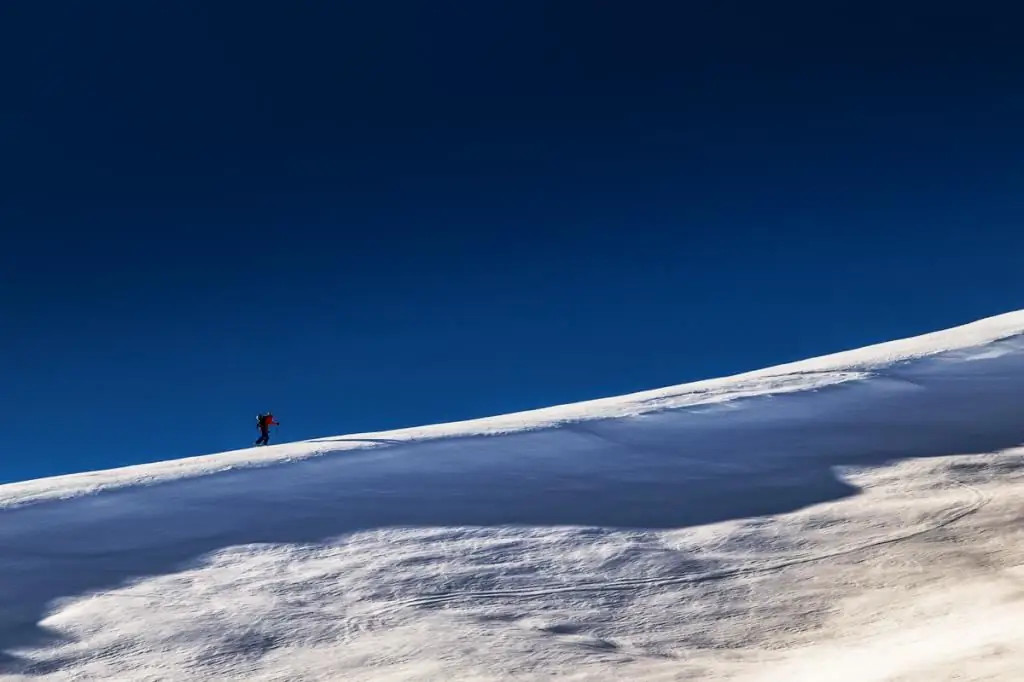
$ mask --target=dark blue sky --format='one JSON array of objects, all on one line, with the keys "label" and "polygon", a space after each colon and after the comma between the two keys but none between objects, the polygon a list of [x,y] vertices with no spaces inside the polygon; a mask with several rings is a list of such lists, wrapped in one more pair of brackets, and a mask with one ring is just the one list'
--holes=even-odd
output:
[{"label": "dark blue sky", "polygon": [[8,2],[0,6],[0,285],[0,401],[5,421],[0,442],[0,481],[219,451],[251,443],[255,411],[274,409],[287,440],[481,416],[680,383],[937,329],[1021,306],[1020,262],[1024,253],[1024,59],[1018,14],[1009,2],[670,2],[538,1],[222,2]]}]

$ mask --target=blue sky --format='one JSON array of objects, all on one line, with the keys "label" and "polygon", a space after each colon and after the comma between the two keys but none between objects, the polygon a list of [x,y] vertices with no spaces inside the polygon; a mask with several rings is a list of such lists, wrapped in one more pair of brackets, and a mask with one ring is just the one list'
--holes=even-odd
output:
[{"label": "blue sky", "polygon": [[873,3],[463,2],[394,0],[385,3],[111,2],[99,3],[6,3],[0,11],[0,55],[7,64],[0,115],[0,314],[0,405],[6,418],[0,448],[0,481],[224,451],[251,443],[255,412],[273,408],[285,440],[461,419],[616,394],[716,376],[941,328],[1020,307],[1024,162],[1024,74],[1014,19],[983,3]]}]

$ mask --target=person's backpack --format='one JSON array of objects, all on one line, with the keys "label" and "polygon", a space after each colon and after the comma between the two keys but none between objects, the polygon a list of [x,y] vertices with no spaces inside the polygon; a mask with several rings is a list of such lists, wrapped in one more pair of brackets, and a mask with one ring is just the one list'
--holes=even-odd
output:
[{"label": "person's backpack", "polygon": [[258,414],[256,420],[257,428],[263,428],[265,424],[266,416],[262,414]]}]

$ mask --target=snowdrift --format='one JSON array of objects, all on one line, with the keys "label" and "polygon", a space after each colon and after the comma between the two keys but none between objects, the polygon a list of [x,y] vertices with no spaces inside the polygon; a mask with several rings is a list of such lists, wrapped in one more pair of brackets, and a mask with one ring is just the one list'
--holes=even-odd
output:
[{"label": "snowdrift", "polygon": [[864,680],[1024,679],[1024,647],[1014,626],[1024,621],[1021,487],[1024,428],[1024,311],[928,335],[739,375],[626,396],[460,423],[341,437],[0,486],[0,675],[3,679],[220,680],[546,680]]}]

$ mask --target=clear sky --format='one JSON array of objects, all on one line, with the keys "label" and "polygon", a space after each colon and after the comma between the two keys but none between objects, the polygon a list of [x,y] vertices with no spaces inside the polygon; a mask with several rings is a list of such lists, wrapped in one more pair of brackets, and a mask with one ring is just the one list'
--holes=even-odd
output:
[{"label": "clear sky", "polygon": [[227,450],[252,443],[254,413],[271,408],[283,424],[275,439],[288,440],[461,419],[611,395],[731,373],[941,328],[1021,307],[1024,198],[1024,52],[1011,2],[668,2],[579,0],[307,2],[106,0],[102,2],[7,2],[0,5],[0,300],[0,481]]}]

